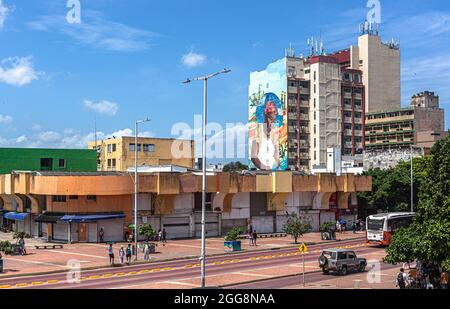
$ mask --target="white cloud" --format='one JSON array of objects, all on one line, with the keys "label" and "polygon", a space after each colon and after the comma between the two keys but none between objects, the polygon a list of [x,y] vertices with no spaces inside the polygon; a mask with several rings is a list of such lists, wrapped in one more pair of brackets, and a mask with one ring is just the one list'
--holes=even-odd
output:
[{"label": "white cloud", "polygon": [[7,115],[1,115],[0,113],[0,124],[8,124],[12,123],[13,119],[11,116]]},{"label": "white cloud", "polygon": [[153,32],[135,28],[119,23],[110,21],[105,19],[102,14],[96,11],[88,10],[83,10],[83,21],[79,24],[68,24],[66,20],[65,16],[41,16],[36,20],[27,24],[33,29],[38,31],[57,32],[61,33],[70,37],[79,43],[83,45],[91,46],[95,48],[111,51],[139,51],[148,49],[152,43],[152,39],[160,35]]},{"label": "white cloud", "polygon": [[2,1],[3,0],[0,0],[0,29],[2,29],[4,25],[4,23],[10,11],[10,9],[3,4]]},{"label": "white cloud", "polygon": [[28,57],[22,57],[24,58],[15,57],[4,59],[0,64],[0,82],[6,83],[6,84],[20,87],[29,84],[34,80],[38,80],[41,73],[35,71],[33,67],[32,58],[31,56]]},{"label": "white cloud", "polygon": [[[124,130],[119,130],[110,134],[107,135],[106,138],[119,137],[127,137],[134,136],[135,132],[131,129],[122,129]],[[153,132],[149,131],[141,131],[143,132],[139,132],[138,136],[141,137],[154,137],[155,135]]]},{"label": "white cloud", "polygon": [[183,55],[181,60],[182,64],[190,68],[196,67],[202,65],[207,62],[207,58],[205,55],[199,54],[196,53],[191,51],[192,52],[186,53],[188,54]]},{"label": "white cloud", "polygon": [[96,113],[103,114],[109,116],[114,116],[118,113],[119,107],[117,103],[108,101],[106,100],[95,102],[89,100],[85,100],[84,103],[85,107],[96,112]]},{"label": "white cloud", "polygon": [[25,143],[29,140],[28,139],[25,135],[23,135],[21,136],[16,139],[16,143],[19,144]]},{"label": "white cloud", "polygon": [[47,131],[39,134],[38,137],[39,141],[41,141],[45,143],[50,143],[57,142],[59,139],[60,141],[61,136],[59,133],[52,131]]}]

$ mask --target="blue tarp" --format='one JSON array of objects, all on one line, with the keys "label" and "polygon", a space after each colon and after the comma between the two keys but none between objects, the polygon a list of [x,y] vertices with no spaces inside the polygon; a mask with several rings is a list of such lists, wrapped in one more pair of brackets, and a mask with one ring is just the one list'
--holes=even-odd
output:
[{"label": "blue tarp", "polygon": [[25,221],[25,219],[31,214],[27,213],[23,213],[9,212],[5,214],[4,213],[4,218],[11,220],[20,221]]},{"label": "blue tarp", "polygon": [[125,218],[125,214],[102,214],[104,215],[98,214],[95,214],[91,215],[68,215],[64,216],[58,220],[65,222],[79,222],[83,223],[88,222],[94,222],[108,220],[120,219]]}]

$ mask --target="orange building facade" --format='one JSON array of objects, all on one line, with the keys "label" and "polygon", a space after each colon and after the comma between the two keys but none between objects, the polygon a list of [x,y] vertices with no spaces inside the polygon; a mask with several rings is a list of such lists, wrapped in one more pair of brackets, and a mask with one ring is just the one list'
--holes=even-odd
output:
[{"label": "orange building facade", "polygon": [[[35,237],[40,237],[55,241],[82,242],[123,241],[130,230],[134,214],[134,180],[132,175],[127,173],[62,173],[42,172],[40,173],[15,173],[7,175],[0,175],[0,205],[1,225],[12,230],[23,231]],[[304,214],[309,218],[314,230],[318,230],[321,223],[331,221],[341,217],[352,218],[356,215],[357,205],[356,192],[372,191],[372,181],[370,177],[350,175],[337,176],[333,174],[322,174],[314,176],[304,176],[290,172],[255,173],[244,175],[220,173],[207,177],[207,237],[224,235],[229,229],[238,226],[246,230],[251,226],[260,233],[281,232],[286,219],[286,212]],[[138,226],[144,223],[151,224],[155,230],[165,228],[169,238],[193,238],[201,236],[201,176],[193,174],[165,173],[139,174],[138,215]]]}]

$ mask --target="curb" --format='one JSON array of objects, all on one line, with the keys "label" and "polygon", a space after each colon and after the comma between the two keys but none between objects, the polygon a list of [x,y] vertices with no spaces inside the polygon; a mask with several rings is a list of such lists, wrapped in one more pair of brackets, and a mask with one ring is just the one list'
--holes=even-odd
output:
[{"label": "curb", "polygon": [[[299,244],[293,245],[286,246],[252,250],[243,251],[226,253],[220,253],[207,255],[207,258],[216,257],[224,257],[232,255],[238,255],[244,253],[256,253],[268,251],[274,251],[278,250],[298,248]],[[198,256],[182,256],[184,257],[171,258],[147,262],[141,261],[136,262],[126,266],[116,267],[118,268],[134,266],[146,265],[150,265],[158,263],[174,262],[182,260],[194,259],[198,259]],[[31,273],[12,275],[0,275],[0,280],[6,279],[27,277],[36,276],[59,274],[63,274],[67,272],[67,270],[56,270],[52,271]],[[323,245],[332,243],[334,244],[342,242],[361,240],[366,239],[363,237],[356,237],[343,240],[330,241],[320,242],[308,242],[304,243],[308,246]],[[91,267],[82,268],[81,271],[87,271],[107,269],[111,269],[111,266],[93,266]],[[261,281],[265,281],[266,279],[261,280],[254,280],[257,282]],[[267,280],[277,279],[275,278],[269,278]],[[283,276],[278,278],[284,278]]]},{"label": "curb", "polygon": [[[293,274],[275,277],[261,279],[257,279],[248,281],[231,284],[228,284],[220,286],[220,288],[226,288],[236,286],[249,284],[256,283],[265,282],[280,279],[290,278],[293,277],[301,276],[304,274],[302,273],[295,273],[297,274]],[[322,273],[322,271],[312,271],[310,272],[305,272],[305,275]]]}]

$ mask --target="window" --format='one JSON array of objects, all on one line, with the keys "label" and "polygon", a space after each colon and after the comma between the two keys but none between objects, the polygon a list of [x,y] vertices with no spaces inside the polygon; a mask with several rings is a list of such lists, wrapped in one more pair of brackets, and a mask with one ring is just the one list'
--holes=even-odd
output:
[{"label": "window", "polygon": [[88,195],[87,198],[88,201],[96,201],[97,199],[96,195]]},{"label": "window", "polygon": [[112,165],[112,160],[110,159],[108,159],[108,167],[109,169]]},{"label": "window", "polygon": [[117,148],[117,145],[115,144],[109,144],[107,145],[108,149],[108,153],[116,152]]},{"label": "window", "polygon": [[314,120],[316,120],[317,116],[315,110],[314,113]]},{"label": "window", "polygon": [[52,196],[52,201],[56,203],[65,203],[66,201],[66,196]]},{"label": "window", "polygon": [[346,253],[344,252],[338,252],[338,256],[337,259],[339,260],[343,260],[347,258]]},{"label": "window", "polygon": [[314,125],[314,134],[318,133],[317,132],[317,127],[318,126]]},{"label": "window", "polygon": [[155,146],[154,144],[144,144],[144,152],[155,152],[156,147]]},{"label": "window", "polygon": [[53,166],[53,159],[49,158],[41,158],[41,170],[44,171],[48,171],[52,170]]},{"label": "window", "polygon": [[314,139],[314,147],[315,149],[317,144],[317,140],[315,137]]},{"label": "window", "polygon": [[116,167],[116,159],[112,159],[112,163],[111,161],[112,164],[112,167]]},{"label": "window", "polygon": [[314,160],[317,160],[317,154],[315,150],[314,153]]},{"label": "window", "polygon": [[[135,150],[136,152],[135,145],[137,144],[131,143],[129,146],[129,150],[134,152]],[[137,150],[138,152],[142,151],[142,144],[138,144],[138,148]]]},{"label": "window", "polygon": [[347,258],[350,259],[355,259],[356,258],[356,254],[353,252],[348,252],[347,254]]},{"label": "window", "polygon": [[310,74],[310,69],[306,69],[305,72],[305,74]]},{"label": "window", "polygon": [[316,93],[316,84],[314,84],[314,93]]},{"label": "window", "polygon": [[78,196],[74,195],[68,197],[70,198],[68,199],[73,200],[78,200]]},{"label": "window", "polygon": [[314,109],[316,109],[316,98],[314,98]]},{"label": "window", "polygon": [[314,81],[316,81],[316,71],[314,71]]},{"label": "window", "polygon": [[64,159],[59,159],[59,166],[58,164],[59,168],[66,168],[66,160]]}]

